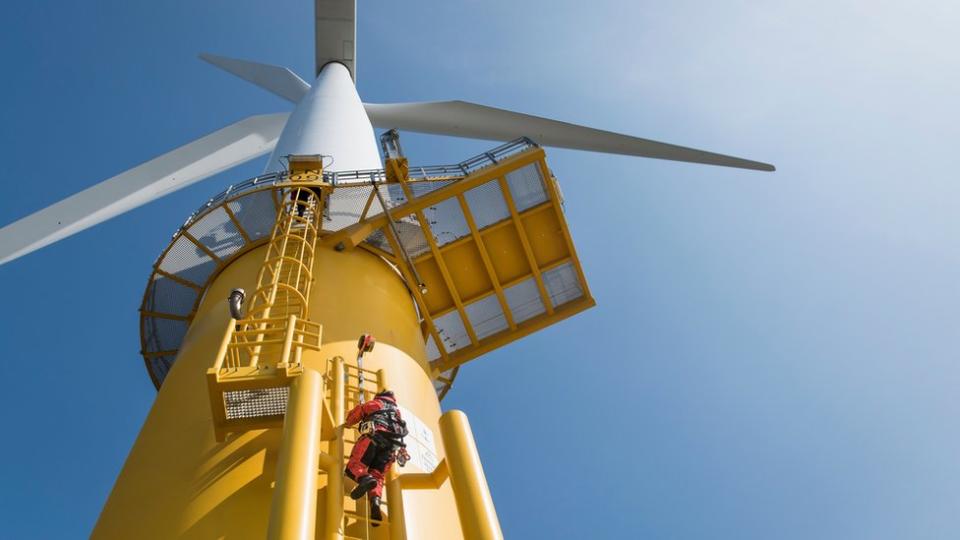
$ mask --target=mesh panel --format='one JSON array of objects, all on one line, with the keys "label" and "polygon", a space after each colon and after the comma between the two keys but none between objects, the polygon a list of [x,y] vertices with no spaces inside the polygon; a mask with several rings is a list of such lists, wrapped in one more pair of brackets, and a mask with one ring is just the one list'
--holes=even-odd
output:
[{"label": "mesh panel", "polygon": [[515,322],[520,323],[545,312],[545,307],[541,298],[535,281],[532,277],[513,286],[504,289],[504,293]]},{"label": "mesh panel", "polygon": [[168,273],[173,274],[189,281],[200,285],[204,284],[215,268],[216,263],[196,245],[184,236],[180,236],[174,242],[158,268]]},{"label": "mesh panel", "polygon": [[413,259],[429,251],[430,247],[426,240],[424,233],[418,222],[414,216],[410,216],[396,222],[397,233],[401,244],[411,259]]},{"label": "mesh panel", "polygon": [[[400,184],[379,184],[378,188],[383,198],[386,202],[389,208],[395,208],[407,202],[407,198]],[[427,181],[409,182],[408,185],[414,198],[417,198],[451,184],[456,180],[444,180],[442,181]],[[368,212],[367,217],[375,216],[382,213],[382,207],[377,198],[375,198]]]},{"label": "mesh panel", "polygon": [[[400,184],[381,184],[376,187],[389,208],[394,208],[407,202],[406,197]],[[383,213],[383,208],[379,199],[376,195],[367,214],[368,218]]]},{"label": "mesh panel", "polygon": [[476,223],[477,228],[481,229],[510,217],[510,213],[505,201],[498,181],[494,180],[465,192],[464,196]]},{"label": "mesh panel", "polygon": [[178,349],[187,330],[187,322],[178,320],[164,319],[156,317],[149,317],[142,320],[143,327],[142,332],[146,346],[146,352],[153,352]]},{"label": "mesh panel", "polygon": [[[430,247],[415,215],[395,219],[400,243],[411,259],[415,258],[429,251]],[[393,208],[407,201],[400,185],[395,184],[377,186],[389,208]],[[415,197],[419,197],[453,183],[453,181],[421,181],[408,184]],[[393,253],[384,235],[380,230],[369,236],[365,241],[378,248],[389,253]],[[427,208],[422,213],[433,231],[446,230],[436,219],[436,208]],[[383,210],[379,200],[375,198],[372,202],[367,214],[367,218],[382,214]],[[459,216],[463,229],[469,232],[461,211]],[[446,239],[450,233],[443,233],[442,237]],[[438,237],[437,242],[441,244],[447,241],[441,242]]]},{"label": "mesh panel", "polygon": [[412,182],[407,185],[409,185],[414,196],[419,197],[436,190],[447,186],[455,182],[455,180],[444,180],[442,181],[434,181]]},{"label": "mesh panel", "polygon": [[433,320],[442,341],[443,346],[448,353],[455,351],[463,347],[470,345],[470,340],[467,334],[461,318],[457,311],[453,311]]},{"label": "mesh panel", "polygon": [[506,174],[506,180],[508,184],[518,212],[530,208],[546,201],[548,197],[545,190],[541,173],[538,164],[532,163]]},{"label": "mesh panel", "polygon": [[159,383],[162,383],[172,366],[174,359],[173,357],[163,356],[150,358],[149,362],[151,371]]},{"label": "mesh panel", "polygon": [[244,241],[238,230],[222,207],[217,207],[189,227],[190,234],[206,247],[222,259],[227,259],[243,247]]},{"label": "mesh panel", "polygon": [[224,401],[227,420],[281,416],[285,415],[289,393],[289,386],[250,390],[240,390],[224,392]]},{"label": "mesh panel", "polygon": [[390,254],[393,254],[392,249],[382,229],[380,229],[373,233],[365,239],[365,242]]},{"label": "mesh panel", "polygon": [[542,276],[552,303],[555,307],[561,305],[581,297],[583,292],[579,283],[576,272],[571,263],[567,263],[551,270],[544,272]]},{"label": "mesh panel", "polygon": [[465,306],[465,311],[469,320],[479,340],[507,329],[508,325],[506,319],[496,295],[490,295],[480,300],[472,303]]},{"label": "mesh panel", "polygon": [[[383,208],[379,198],[374,195],[374,199],[371,201],[371,205],[366,215],[367,218],[379,215],[383,213]],[[378,189],[390,208],[395,207],[391,203],[390,195],[385,186],[378,186]]]},{"label": "mesh panel", "polygon": [[462,237],[470,235],[470,231],[460,206],[456,198],[450,198],[424,210],[424,215],[433,233],[436,243],[440,246],[450,243]]},{"label": "mesh panel", "polygon": [[192,311],[197,298],[198,292],[194,289],[183,285],[165,277],[155,274],[146,298],[145,309],[151,311],[186,316]]},{"label": "mesh panel", "polygon": [[228,205],[245,231],[252,241],[269,236],[276,218],[276,211],[270,189],[251,193],[232,201]]},{"label": "mesh panel", "polygon": [[[329,197],[325,211],[323,229],[329,231],[337,231],[358,222],[360,217],[372,191],[372,186],[366,185],[359,186],[338,186]],[[379,203],[374,200],[368,213],[372,212],[374,204],[379,210]]]}]

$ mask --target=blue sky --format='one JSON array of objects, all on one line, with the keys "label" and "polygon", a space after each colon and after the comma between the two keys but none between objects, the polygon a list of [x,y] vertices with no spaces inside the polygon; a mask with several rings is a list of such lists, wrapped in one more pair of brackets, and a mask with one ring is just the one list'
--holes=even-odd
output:
[{"label": "blue sky", "polygon": [[[567,217],[599,307],[465,366],[444,407],[465,409],[474,428],[504,531],[509,538],[943,539],[960,536],[960,434],[956,420],[960,383],[957,348],[960,267],[957,168],[960,9],[954,2],[728,2],[505,1],[387,2],[360,0],[359,91],[369,101],[464,99],[775,163],[779,171],[769,174],[556,150],[547,155],[566,197]],[[3,175],[0,223],[9,222],[192,139],[250,114],[289,110],[289,105],[195,59],[203,51],[287,65],[306,77],[312,66],[312,2],[178,1],[165,2],[19,2],[5,6],[0,31]],[[155,395],[140,359],[136,312],[151,265],[181,221],[206,197],[261,170],[258,161],[205,181],[5,266],[0,338],[7,375],[0,401],[6,469],[0,495],[0,538],[78,538],[87,536]],[[491,144],[405,134],[404,147],[413,164],[458,161]]]}]

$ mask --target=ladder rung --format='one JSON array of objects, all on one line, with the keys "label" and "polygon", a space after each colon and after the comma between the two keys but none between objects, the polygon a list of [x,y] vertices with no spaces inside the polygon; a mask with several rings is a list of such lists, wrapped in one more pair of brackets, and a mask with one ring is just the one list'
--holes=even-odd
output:
[{"label": "ladder rung", "polygon": [[[354,519],[358,521],[362,521],[371,522],[376,521],[352,512],[344,511],[344,516],[348,518]],[[377,522],[383,524],[388,524],[390,520],[384,519]]]}]

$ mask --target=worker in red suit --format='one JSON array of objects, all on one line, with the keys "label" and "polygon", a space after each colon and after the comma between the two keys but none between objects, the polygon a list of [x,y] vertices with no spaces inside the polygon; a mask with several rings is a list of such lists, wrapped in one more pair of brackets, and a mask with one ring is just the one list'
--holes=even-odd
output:
[{"label": "worker in red suit", "polygon": [[393,391],[385,390],[377,394],[372,400],[358,405],[348,413],[344,427],[351,427],[358,424],[361,435],[354,446],[345,470],[345,475],[357,482],[357,486],[351,491],[351,497],[355,500],[368,493],[370,505],[370,516],[373,520],[382,521],[380,502],[385,477],[393,462],[397,460],[402,467],[409,458],[403,439],[408,433],[405,421],[402,419]]}]

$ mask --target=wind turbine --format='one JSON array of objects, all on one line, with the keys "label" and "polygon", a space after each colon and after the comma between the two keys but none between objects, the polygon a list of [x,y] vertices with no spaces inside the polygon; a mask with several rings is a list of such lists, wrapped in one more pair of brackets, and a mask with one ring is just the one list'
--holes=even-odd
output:
[{"label": "wind turbine", "polygon": [[[248,117],[115,176],[0,229],[0,265],[205,178],[270,153],[262,179],[227,192],[190,218],[155,266],[142,310],[145,360],[160,394],[94,532],[94,537],[181,537],[241,534],[282,538],[330,537],[371,532],[365,510],[330,494],[343,487],[337,472],[348,437],[340,428],[344,407],[389,380],[422,432],[414,465],[421,472],[396,476],[388,487],[389,525],[376,532],[381,536],[496,538],[500,531],[465,418],[449,412],[441,416],[439,402],[462,363],[594,305],[574,252],[541,147],[555,147],[765,171],[775,170],[772,165],[467,102],[363,103],[356,89],[356,0],[316,0],[316,67],[312,86],[286,68],[207,54],[200,58],[295,104],[292,112]],[[395,137],[382,139],[382,157],[374,127],[512,143],[452,167],[412,173]],[[252,292],[246,313],[229,313],[224,298],[241,285]],[[372,328],[382,344],[366,358],[348,338]],[[249,225],[259,198],[272,200],[269,231]],[[225,216],[212,240],[198,233],[213,216]],[[177,320],[185,328],[171,342],[163,326]],[[388,307],[381,315],[352,307],[351,302]],[[186,297],[192,289],[187,312],[165,305]],[[484,220],[493,207],[504,209],[498,221]],[[307,272],[294,278],[287,258]],[[203,264],[212,265],[201,279],[193,279]],[[460,231],[448,242],[435,233]],[[427,527],[425,515],[444,514]],[[525,207],[530,185],[539,190]],[[291,245],[301,246],[296,257],[285,250]],[[371,279],[384,290],[366,290]]]},{"label": "wind turbine", "polygon": [[279,156],[299,153],[320,152],[335,156],[333,170],[369,169],[382,167],[373,130],[379,128],[498,141],[526,136],[544,146],[765,171],[776,170],[773,165],[462,101],[403,103],[363,103],[355,88],[356,1],[317,1],[316,50],[316,78],[312,87],[288,68],[206,54],[201,58],[294,104],[294,112],[249,116],[102,182],[0,229],[0,265],[8,262],[189,185],[271,152],[265,170],[272,171],[279,165]]}]

